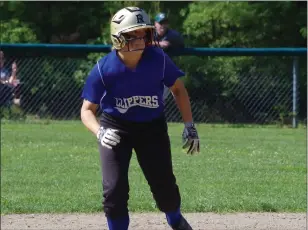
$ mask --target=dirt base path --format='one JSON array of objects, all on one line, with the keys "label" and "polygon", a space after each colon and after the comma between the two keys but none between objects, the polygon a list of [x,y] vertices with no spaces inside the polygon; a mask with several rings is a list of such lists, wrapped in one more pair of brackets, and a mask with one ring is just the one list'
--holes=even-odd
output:
[{"label": "dirt base path", "polygon": [[[302,230],[306,229],[306,214],[274,213],[248,213],[226,214],[202,213],[187,213],[185,216],[192,226],[194,230],[248,230],[252,229],[263,230]],[[31,229],[35,230],[42,229],[53,229],[58,230],[62,229],[87,230],[107,230],[106,220],[103,214],[39,214],[19,215],[1,215],[1,229],[13,229],[11,230]],[[131,222],[129,230],[164,230],[162,229],[170,230],[166,222],[164,215],[160,213],[131,213]]]}]

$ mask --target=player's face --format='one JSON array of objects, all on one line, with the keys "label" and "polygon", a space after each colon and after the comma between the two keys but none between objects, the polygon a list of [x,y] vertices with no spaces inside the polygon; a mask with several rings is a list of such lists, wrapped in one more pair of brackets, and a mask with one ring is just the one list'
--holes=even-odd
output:
[{"label": "player's face", "polygon": [[139,51],[144,49],[145,47],[145,42],[146,30],[144,29],[141,29],[133,31],[123,34],[123,35],[128,43],[126,45],[124,48],[124,51],[134,51],[139,50]]}]

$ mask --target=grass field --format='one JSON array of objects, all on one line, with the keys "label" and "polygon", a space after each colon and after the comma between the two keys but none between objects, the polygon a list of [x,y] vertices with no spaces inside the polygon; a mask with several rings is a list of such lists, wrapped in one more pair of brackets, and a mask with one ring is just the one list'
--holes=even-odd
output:
[{"label": "grass field", "polygon": [[[187,156],[181,149],[181,142],[182,124],[169,124],[173,152],[174,168],[182,195],[183,212],[245,212],[249,211],[300,212],[306,212],[306,128],[293,129],[272,127],[232,127],[220,125],[198,125],[198,129],[201,140],[201,154],[194,156]],[[70,122],[59,122],[17,123],[3,122],[1,128],[1,213],[44,213],[67,212],[92,212],[101,211],[101,177],[99,157],[94,137],[77,121]],[[130,168],[130,210],[138,212],[157,211],[148,187],[134,156]]]}]

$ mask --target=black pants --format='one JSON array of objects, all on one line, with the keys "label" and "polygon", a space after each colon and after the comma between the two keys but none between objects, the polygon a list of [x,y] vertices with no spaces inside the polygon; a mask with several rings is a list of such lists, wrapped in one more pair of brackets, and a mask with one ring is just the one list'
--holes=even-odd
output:
[{"label": "black pants", "polygon": [[166,121],[163,117],[154,121],[147,123],[133,123],[122,121],[113,118],[103,113],[101,121],[101,126],[118,129],[121,137],[120,143],[112,149],[105,148],[99,144],[102,168],[103,188],[103,205],[104,211],[107,217],[114,218],[120,217],[128,214],[129,185],[128,176],[128,171],[133,148],[135,150],[138,162],[150,187],[153,196],[160,211],[165,212],[176,211],[180,206],[181,200],[179,190],[176,183],[176,179],[173,173],[170,143]]}]

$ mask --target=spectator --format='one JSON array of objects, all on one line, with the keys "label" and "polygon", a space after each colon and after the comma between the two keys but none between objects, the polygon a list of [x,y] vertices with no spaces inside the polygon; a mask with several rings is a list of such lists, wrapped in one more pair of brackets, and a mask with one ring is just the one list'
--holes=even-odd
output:
[{"label": "spectator", "polygon": [[2,51],[0,51],[0,80],[2,84],[6,84],[9,83],[10,76],[9,73],[8,69],[4,67],[5,61],[4,52]]},{"label": "spectator", "polygon": [[9,80],[9,84],[14,88],[14,96],[13,103],[16,105],[20,105],[20,90],[21,86],[20,81],[17,77],[17,65],[15,61],[14,61],[12,65],[12,72],[11,76]]},{"label": "spectator", "polygon": [[[168,53],[175,50],[180,48],[184,48],[184,40],[180,33],[176,31],[169,28],[169,21],[165,14],[164,13],[160,13],[156,15],[155,20],[155,32],[154,36],[155,38],[155,42],[158,42],[159,46],[167,53]],[[171,91],[166,87],[164,87],[164,99],[166,99]]]},{"label": "spectator", "polygon": [[14,97],[14,104],[19,105],[20,103],[20,82],[18,78],[17,80],[17,65],[15,61],[12,64],[12,66],[11,75],[9,70],[5,67],[5,59],[4,52],[0,50],[0,78],[2,93],[4,95],[0,95],[4,98],[5,98],[5,102],[3,103],[7,104],[13,95]]},{"label": "spectator", "polygon": [[169,21],[165,14],[164,13],[160,13],[156,15],[155,20],[155,37],[156,41],[158,41],[159,45],[164,51],[168,53],[169,52],[184,47],[184,40],[181,34],[178,32],[169,28]]}]

